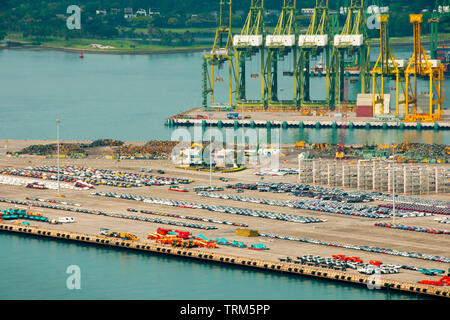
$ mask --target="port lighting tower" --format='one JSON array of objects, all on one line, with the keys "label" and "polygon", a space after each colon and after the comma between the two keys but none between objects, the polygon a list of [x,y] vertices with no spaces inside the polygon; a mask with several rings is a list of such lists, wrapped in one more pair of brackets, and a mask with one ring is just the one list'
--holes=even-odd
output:
[{"label": "port lighting tower", "polygon": [[368,34],[367,35],[366,10],[364,0],[351,0],[350,5],[347,9],[347,18],[340,34],[334,34],[332,60],[334,76],[334,83],[339,84],[335,86],[335,105],[337,105],[339,99],[343,100],[344,88],[344,56],[357,57],[358,63],[360,67],[360,73],[361,93],[365,93],[369,91],[369,71],[370,65],[369,52],[370,50]]},{"label": "port lighting tower", "polygon": [[404,60],[396,60],[393,56],[388,43],[388,26],[389,14],[377,15],[378,22],[380,23],[380,52],[372,71],[372,99],[373,115],[376,115],[376,106],[379,105],[379,114],[383,116],[385,107],[384,92],[384,85],[385,77],[395,77],[396,85],[396,117],[399,117],[399,103],[404,103],[404,100],[399,102],[399,89],[402,88],[403,92],[403,97],[405,97],[405,91],[403,82],[400,81],[400,75],[404,70],[405,64]]},{"label": "port lighting tower", "polygon": [[[214,84],[216,81],[220,82],[224,81],[222,77],[218,77],[214,78],[214,68],[216,67],[222,69],[225,63],[228,62],[229,75],[228,78],[228,89],[229,101],[228,105],[232,107],[232,101],[233,65],[233,58],[235,54],[233,46],[233,40],[231,30],[232,0],[220,0],[219,26],[216,30],[214,42],[212,49],[209,54],[204,55],[203,60],[203,86],[202,103],[203,107],[207,107],[207,98],[208,94],[211,94],[211,104],[215,104],[214,97]],[[208,72],[208,66],[209,65],[210,69]]]},{"label": "port lighting tower", "polygon": [[56,121],[57,133],[57,186],[58,194],[56,195],[60,196],[61,195],[60,192],[60,129],[59,129],[61,120],[57,119]]},{"label": "port lighting tower", "polygon": [[[413,25],[413,53],[405,70],[405,92],[407,92],[405,102],[405,121],[411,121],[415,122],[422,121],[426,121],[430,122],[440,120],[442,116],[442,112],[441,108],[444,101],[444,98],[442,93],[443,67],[439,60],[430,59],[426,56],[425,51],[421,44],[421,30],[420,25],[423,21],[422,14],[410,14],[410,21]],[[417,82],[420,77],[424,78],[429,77],[427,112],[422,112],[425,110],[420,110],[420,105],[417,93]],[[415,83],[411,86],[409,82],[412,77]],[[410,114],[410,105],[413,111]]]},{"label": "port lighting tower", "polygon": [[331,40],[334,34],[333,32],[335,23],[332,22],[332,18],[329,14],[328,4],[328,0],[316,0],[316,5],[308,28],[306,34],[298,36],[299,57],[299,61],[296,73],[298,85],[297,98],[299,106],[303,106],[310,101],[310,61],[311,57],[316,56],[321,52],[326,55],[324,67],[326,74],[326,105],[330,106],[330,89],[332,85],[330,81],[330,74],[332,67],[330,63],[331,47]]},{"label": "port lighting tower", "polygon": [[[265,36],[264,17],[264,0],[251,0],[250,9],[243,27],[240,34],[233,37],[233,45],[235,49],[236,73],[236,106],[258,107],[267,105],[267,91],[265,87],[265,79],[264,64],[265,60],[264,55],[264,40]],[[252,74],[251,78],[260,78],[261,84],[261,95],[260,100],[248,101],[246,95],[246,60],[257,54],[258,52],[260,55],[260,74]]]},{"label": "port lighting tower", "polygon": [[297,57],[296,38],[297,28],[295,12],[296,10],[296,0],[284,0],[282,9],[276,26],[272,35],[266,35],[265,45],[267,49],[266,73],[266,80],[268,100],[268,103],[271,107],[275,105],[280,106],[278,91],[282,91],[278,86],[278,61],[284,61],[286,56],[290,53],[292,53],[292,61],[293,69],[288,71],[283,71],[283,76],[293,76],[293,89],[294,95],[291,101],[284,101],[285,105],[297,105]]}]

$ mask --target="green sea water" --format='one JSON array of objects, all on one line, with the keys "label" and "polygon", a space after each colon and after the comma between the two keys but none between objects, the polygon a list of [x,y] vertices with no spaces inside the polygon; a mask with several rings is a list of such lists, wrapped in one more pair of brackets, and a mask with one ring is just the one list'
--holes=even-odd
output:
[{"label": "green sea water", "polygon": [[[364,287],[297,276],[266,272],[248,268],[229,266],[155,254],[141,253],[137,251],[114,249],[14,234],[0,232],[0,300],[21,299],[48,299],[57,300],[76,299],[107,299],[136,300],[142,299],[181,300],[323,300],[347,300],[424,299],[427,297],[400,293],[392,290],[389,294],[384,290],[369,289]],[[67,268],[73,265],[78,266],[80,271],[80,289],[68,289],[67,280],[72,274],[67,272]]]},{"label": "green sea water", "polygon": [[[61,119],[61,140],[92,140],[100,138],[112,138],[128,141],[145,141],[155,139],[170,139],[173,129],[164,126],[165,119],[174,114],[201,105],[201,53],[137,55],[87,54],[80,60],[78,53],[54,51],[0,50],[0,139],[56,139],[56,119]],[[385,291],[367,289],[363,287],[241,268],[170,257],[96,247],[16,235],[0,233],[0,299],[370,299],[416,299],[421,297],[393,292],[388,296]],[[346,131],[346,143],[387,143],[403,141],[450,144],[450,132],[352,129]],[[287,143],[302,140],[309,142],[339,142],[340,129],[283,129],[283,142]],[[69,275],[65,272],[70,265],[78,265],[81,271],[81,290],[69,290],[65,284]],[[314,79],[313,84],[319,92],[323,86],[319,79]],[[288,83],[280,81],[281,85],[288,89]]]},{"label": "green sea water", "polygon": [[[102,138],[111,138],[127,141],[170,140],[173,129],[164,125],[166,119],[173,115],[201,105],[201,76],[202,52],[191,53],[130,55],[84,53],[84,59],[80,59],[78,52],[15,50],[5,49],[0,51],[0,139],[56,139],[56,118],[61,120],[61,140],[92,140]],[[347,129],[345,143],[354,144],[383,144],[402,141],[450,144],[450,131],[417,130]],[[297,129],[289,128],[283,130],[282,142],[291,143],[301,140],[311,143],[318,142],[338,143],[340,139],[340,129],[317,129],[313,128]],[[311,82],[311,99],[324,99],[325,79],[313,78]],[[279,86],[284,89],[279,98],[286,99],[292,95],[292,77],[280,77]],[[226,81],[216,83],[216,102],[224,101],[227,94]],[[249,99],[257,92],[260,81],[248,78],[247,89]],[[349,99],[354,99],[360,85],[349,83]],[[395,53],[400,57],[409,51],[400,46]],[[290,69],[289,63],[280,63],[280,70]],[[249,70],[258,70],[256,66],[248,63]],[[422,83],[418,90],[426,90]],[[444,86],[448,87],[450,83],[447,79]],[[376,47],[371,54],[376,57]],[[223,74],[225,81],[227,72]]]}]

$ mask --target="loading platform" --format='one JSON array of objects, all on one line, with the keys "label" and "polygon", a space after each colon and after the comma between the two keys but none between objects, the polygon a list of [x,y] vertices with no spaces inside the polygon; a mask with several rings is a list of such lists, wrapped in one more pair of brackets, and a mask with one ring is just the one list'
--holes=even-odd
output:
[{"label": "loading platform", "polygon": [[377,283],[369,276],[357,275],[349,273],[316,267],[292,264],[285,262],[275,262],[221,254],[215,252],[175,247],[144,242],[118,239],[112,239],[106,236],[94,235],[52,229],[35,226],[31,226],[17,225],[4,222],[0,224],[0,231],[16,233],[65,241],[71,241],[89,244],[161,254],[167,254],[187,258],[198,259],[215,263],[222,263],[245,267],[249,267],[272,272],[279,272],[294,275],[306,276],[350,283],[362,286],[373,285],[379,285],[382,290],[395,290],[415,294],[421,294],[437,297],[450,298],[450,289],[427,285],[382,279],[381,283]]}]

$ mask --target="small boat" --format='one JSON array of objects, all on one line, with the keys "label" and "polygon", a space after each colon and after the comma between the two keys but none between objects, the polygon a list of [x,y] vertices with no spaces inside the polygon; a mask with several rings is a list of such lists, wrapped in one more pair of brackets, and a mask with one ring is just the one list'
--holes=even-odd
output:
[{"label": "small boat", "polygon": [[184,188],[179,186],[174,185],[170,187],[169,188],[170,191],[184,192],[188,192],[189,191]]},{"label": "small boat", "polygon": [[83,53],[84,52],[80,51],[80,57],[81,59],[84,58]]}]

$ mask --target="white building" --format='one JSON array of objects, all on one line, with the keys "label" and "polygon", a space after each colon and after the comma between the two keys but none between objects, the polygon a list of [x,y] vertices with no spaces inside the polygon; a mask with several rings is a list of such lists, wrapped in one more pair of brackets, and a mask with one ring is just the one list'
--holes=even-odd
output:
[{"label": "white building", "polygon": [[172,155],[172,161],[177,164],[188,165],[198,165],[202,164],[202,149],[200,148],[186,148],[182,150],[181,150],[179,154]]},{"label": "white building", "polygon": [[135,14],[137,16],[147,16],[147,14],[146,10],[142,9],[138,9]]}]

